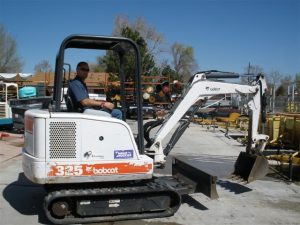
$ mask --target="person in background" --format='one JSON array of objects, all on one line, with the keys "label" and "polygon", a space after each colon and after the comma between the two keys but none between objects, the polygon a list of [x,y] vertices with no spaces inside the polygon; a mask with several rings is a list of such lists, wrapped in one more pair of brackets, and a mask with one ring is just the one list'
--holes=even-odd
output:
[{"label": "person in background", "polygon": [[156,101],[159,102],[164,102],[168,103],[172,101],[171,100],[169,82],[166,81],[156,86]]}]

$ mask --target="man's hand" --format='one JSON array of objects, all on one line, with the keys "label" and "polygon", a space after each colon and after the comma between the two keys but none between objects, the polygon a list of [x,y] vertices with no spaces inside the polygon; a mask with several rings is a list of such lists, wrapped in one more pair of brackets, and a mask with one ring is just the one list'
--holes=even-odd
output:
[{"label": "man's hand", "polygon": [[100,107],[105,108],[109,110],[113,110],[114,108],[114,104],[110,102],[102,101],[86,98],[79,102],[84,106]]},{"label": "man's hand", "polygon": [[104,102],[103,107],[109,109],[109,110],[113,110],[114,108],[114,104],[110,102]]}]

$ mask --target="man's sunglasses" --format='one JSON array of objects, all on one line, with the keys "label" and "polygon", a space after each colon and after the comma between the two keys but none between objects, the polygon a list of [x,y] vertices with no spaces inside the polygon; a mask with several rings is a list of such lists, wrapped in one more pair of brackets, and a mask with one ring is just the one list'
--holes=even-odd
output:
[{"label": "man's sunglasses", "polygon": [[80,68],[80,70],[87,72],[89,72],[89,69],[87,68]]}]

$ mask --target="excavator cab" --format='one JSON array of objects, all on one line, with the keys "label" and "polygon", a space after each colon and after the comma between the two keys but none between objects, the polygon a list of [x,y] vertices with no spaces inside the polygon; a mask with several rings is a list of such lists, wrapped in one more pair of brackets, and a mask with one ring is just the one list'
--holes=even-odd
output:
[{"label": "excavator cab", "polygon": [[[143,131],[142,93],[138,90],[142,90],[140,72],[141,74],[141,62],[139,48],[137,44],[130,39],[121,37],[82,35],[72,35],[66,38],[65,38],[61,45],[56,58],[55,77],[55,83],[53,93],[53,111],[58,112],[62,111],[61,99],[62,93],[61,93],[64,88],[64,84],[67,83],[65,79],[66,79],[64,66],[68,65],[70,70],[70,65],[64,62],[65,52],[68,49],[84,49],[108,51],[113,51],[119,58],[119,71],[121,102],[122,110],[124,118],[123,117],[124,122],[126,119],[127,103],[125,97],[125,90],[124,57],[127,52],[133,52],[134,60],[135,74],[133,74],[134,90],[134,100],[137,107],[137,128],[139,134],[136,139],[139,151],[143,155],[144,145],[144,140],[142,135]],[[68,108],[72,111],[72,103],[67,99]],[[71,79],[69,75],[67,79]]]}]

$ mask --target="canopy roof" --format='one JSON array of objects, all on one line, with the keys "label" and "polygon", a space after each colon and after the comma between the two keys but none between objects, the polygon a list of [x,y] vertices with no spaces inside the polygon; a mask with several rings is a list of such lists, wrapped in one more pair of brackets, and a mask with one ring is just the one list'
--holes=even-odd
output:
[{"label": "canopy roof", "polygon": [[31,76],[34,74],[28,73],[0,73],[0,79],[5,80],[13,79],[19,76],[22,78],[28,78],[26,77]]}]

